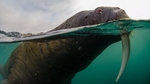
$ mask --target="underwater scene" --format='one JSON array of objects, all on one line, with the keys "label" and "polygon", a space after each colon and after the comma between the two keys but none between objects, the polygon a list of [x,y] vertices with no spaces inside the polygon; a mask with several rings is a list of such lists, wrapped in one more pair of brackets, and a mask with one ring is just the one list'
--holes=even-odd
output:
[{"label": "underwater scene", "polygon": [[[87,68],[79,72],[73,77],[72,82],[71,84],[150,84],[150,20],[115,20],[117,21],[113,21],[96,25],[89,26],[85,26],[62,30],[46,32],[41,34],[35,35],[25,35],[18,32],[8,32],[1,30],[0,31],[0,65],[5,64],[9,58],[9,57],[16,47],[23,42],[34,41],[39,41],[45,39],[45,40],[49,40],[57,38],[64,38],[71,37],[73,38],[77,36],[80,37],[84,36],[97,35],[120,35],[121,32],[131,32],[129,36],[130,38],[130,54],[128,62],[125,69],[120,78],[116,83],[116,79],[120,69],[122,60],[122,45],[121,41],[112,44],[105,49],[102,53],[97,56]],[[0,81],[3,81],[0,84],[6,84],[3,82],[8,80],[6,78],[5,81],[1,74],[0,77]]]}]

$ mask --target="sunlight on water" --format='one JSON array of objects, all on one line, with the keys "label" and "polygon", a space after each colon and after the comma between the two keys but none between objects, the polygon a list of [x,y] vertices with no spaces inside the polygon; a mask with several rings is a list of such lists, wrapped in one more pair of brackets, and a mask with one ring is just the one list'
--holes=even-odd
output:
[{"label": "sunlight on water", "polygon": [[[118,21],[115,21],[107,23],[97,25],[80,27],[73,29],[63,30],[43,33],[38,35],[24,36],[18,32],[6,32],[1,30],[0,33],[0,54],[1,52],[0,59],[0,64],[2,64],[6,63],[6,62],[9,57],[11,53],[19,44],[20,43],[11,43],[14,42],[19,42],[31,40],[44,39],[50,38],[50,39],[67,37],[72,36],[79,36],[98,35],[96,34],[104,35],[109,34],[113,35],[117,35],[120,34],[120,30],[124,29],[129,32],[132,31],[130,36],[131,44],[131,53],[129,62],[120,80],[116,83],[115,80],[117,76],[119,69],[120,68],[122,51],[121,42],[119,42],[115,43],[110,46],[100,55],[84,70],[76,74],[76,75],[73,79],[72,84],[150,84],[150,79],[149,81],[150,75],[150,51],[149,53],[150,47],[150,20],[139,20],[141,21],[133,20],[122,20]],[[2,78],[0,75],[0,80],[1,82]]]}]

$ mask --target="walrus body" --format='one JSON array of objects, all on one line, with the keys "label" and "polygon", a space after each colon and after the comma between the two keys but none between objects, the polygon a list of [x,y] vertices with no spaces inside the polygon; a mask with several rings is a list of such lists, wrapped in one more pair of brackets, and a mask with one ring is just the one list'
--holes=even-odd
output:
[{"label": "walrus body", "polygon": [[[116,35],[90,35],[92,36],[71,37],[58,39],[48,40],[34,41],[24,42],[19,45],[12,53],[10,57],[4,67],[4,71],[5,73],[4,78],[8,80],[7,81],[6,84],[71,84],[71,81],[73,77],[74,77],[76,73],[84,69],[106,48],[111,44],[115,42],[120,41],[120,35],[114,36]],[[125,12],[121,9],[114,7],[99,7],[94,10],[84,11],[82,11],[73,16],[67,20],[59,26],[52,30],[51,31],[57,30],[82,26],[89,25],[97,24],[109,21],[115,19],[124,18],[128,18]]]}]

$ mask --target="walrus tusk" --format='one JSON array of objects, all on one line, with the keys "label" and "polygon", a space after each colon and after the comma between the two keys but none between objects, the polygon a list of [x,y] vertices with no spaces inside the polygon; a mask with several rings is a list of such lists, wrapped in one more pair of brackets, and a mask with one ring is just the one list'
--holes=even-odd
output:
[{"label": "walrus tusk", "polygon": [[122,33],[121,37],[122,43],[122,50],[123,48],[122,52],[123,50],[122,55],[122,62],[119,73],[117,77],[116,82],[118,81],[124,71],[125,68],[129,59],[130,51],[130,41],[128,33]]}]

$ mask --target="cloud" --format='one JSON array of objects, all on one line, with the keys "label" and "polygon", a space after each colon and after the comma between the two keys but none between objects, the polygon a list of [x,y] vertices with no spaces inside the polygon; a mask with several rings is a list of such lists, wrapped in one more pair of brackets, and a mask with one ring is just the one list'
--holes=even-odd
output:
[{"label": "cloud", "polygon": [[58,0],[22,0],[1,0],[0,3],[0,12],[1,10],[0,17],[0,29],[8,32],[9,31],[18,31],[22,33],[32,32],[33,33],[42,32],[40,31],[44,32],[52,29],[53,28],[54,28],[60,24],[69,17],[74,14],[73,9],[73,5],[72,7],[73,1],[69,0],[62,0],[64,1]]}]

